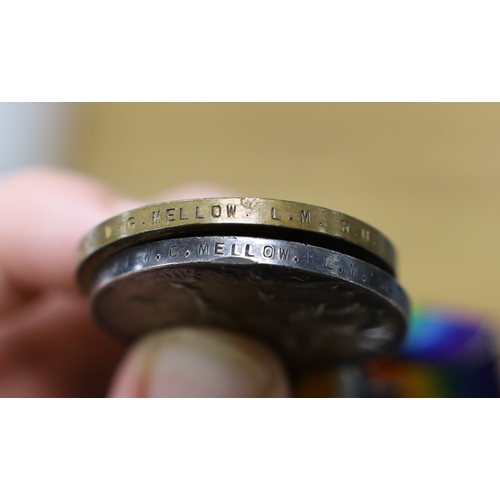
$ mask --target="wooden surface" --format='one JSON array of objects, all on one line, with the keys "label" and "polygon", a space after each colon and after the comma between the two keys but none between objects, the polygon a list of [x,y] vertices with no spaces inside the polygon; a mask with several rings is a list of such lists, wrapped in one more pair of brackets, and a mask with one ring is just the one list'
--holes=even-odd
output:
[{"label": "wooden surface", "polygon": [[441,306],[487,314],[499,320],[500,279],[499,251],[500,245],[500,104],[198,104],[86,104],[81,107],[80,141],[75,155],[77,168],[111,183],[130,195],[146,197],[181,184],[207,182],[221,185],[220,195],[281,198],[316,204],[342,211],[366,221],[386,233],[399,251],[399,278],[413,299]]}]

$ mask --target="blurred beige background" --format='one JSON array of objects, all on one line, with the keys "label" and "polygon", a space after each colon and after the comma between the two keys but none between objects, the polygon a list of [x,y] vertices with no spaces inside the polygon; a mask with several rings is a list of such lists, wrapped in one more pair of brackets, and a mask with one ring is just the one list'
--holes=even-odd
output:
[{"label": "blurred beige background", "polygon": [[500,267],[497,259],[500,243],[500,104],[352,104],[266,103],[224,104],[198,103],[162,104],[113,104],[85,104],[80,107],[80,126],[73,164],[79,169],[114,185],[130,195],[148,197],[159,191],[192,182],[208,182],[222,185],[221,194],[290,199],[325,206],[361,218],[386,233],[399,250],[399,277],[413,299],[442,306],[488,314],[499,321]]}]

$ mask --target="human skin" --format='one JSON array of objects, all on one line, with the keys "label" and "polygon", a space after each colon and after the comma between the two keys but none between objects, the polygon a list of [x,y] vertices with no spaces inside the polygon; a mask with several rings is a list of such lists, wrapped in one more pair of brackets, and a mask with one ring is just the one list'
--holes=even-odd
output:
[{"label": "human skin", "polygon": [[[129,199],[91,178],[58,168],[36,167],[0,180],[0,397],[83,397],[99,396],[134,397],[285,397],[291,392],[284,368],[275,353],[261,343],[230,332],[211,329],[177,328],[157,332],[127,347],[109,337],[93,322],[88,312],[88,304],[77,288],[75,281],[77,247],[84,234],[95,225],[112,216],[152,201]],[[154,198],[163,200],[216,195],[214,187],[198,185],[168,192]]]}]

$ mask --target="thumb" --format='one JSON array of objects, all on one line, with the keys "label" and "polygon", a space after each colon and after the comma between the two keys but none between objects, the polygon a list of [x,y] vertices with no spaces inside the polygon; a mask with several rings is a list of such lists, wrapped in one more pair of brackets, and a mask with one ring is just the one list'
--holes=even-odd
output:
[{"label": "thumb", "polygon": [[141,339],[130,351],[116,374],[109,395],[113,397],[286,397],[291,393],[284,368],[276,356],[269,348],[254,340],[217,329],[183,327],[164,330]]}]

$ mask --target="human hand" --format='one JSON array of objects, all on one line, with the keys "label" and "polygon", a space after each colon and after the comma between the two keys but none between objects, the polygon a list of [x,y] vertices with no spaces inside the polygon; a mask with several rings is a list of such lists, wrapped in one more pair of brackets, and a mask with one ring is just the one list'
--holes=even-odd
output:
[{"label": "human hand", "polygon": [[[188,328],[174,328],[144,338],[128,349],[104,333],[90,318],[86,301],[76,288],[75,280],[77,247],[85,232],[109,217],[146,203],[125,198],[93,180],[77,174],[53,168],[36,168],[2,179],[0,186],[0,397],[80,397],[108,395],[122,397],[286,397],[290,391],[284,368],[271,350],[258,342],[229,332]],[[210,196],[205,187],[200,186],[171,193],[164,199]]]}]

